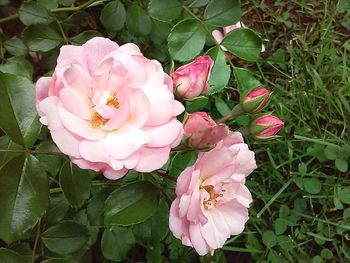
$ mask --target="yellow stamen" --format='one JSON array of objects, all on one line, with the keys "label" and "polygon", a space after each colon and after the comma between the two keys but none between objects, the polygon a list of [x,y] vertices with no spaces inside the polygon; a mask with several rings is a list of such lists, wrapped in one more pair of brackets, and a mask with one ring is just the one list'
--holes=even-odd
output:
[{"label": "yellow stamen", "polygon": [[100,127],[102,125],[107,124],[105,123],[109,120],[105,119],[95,111],[93,111],[92,116],[91,123],[94,128]]},{"label": "yellow stamen", "polygon": [[119,104],[117,97],[117,95],[118,94],[114,93],[108,97],[107,100],[107,104],[110,108],[111,107],[118,109],[120,105]]}]

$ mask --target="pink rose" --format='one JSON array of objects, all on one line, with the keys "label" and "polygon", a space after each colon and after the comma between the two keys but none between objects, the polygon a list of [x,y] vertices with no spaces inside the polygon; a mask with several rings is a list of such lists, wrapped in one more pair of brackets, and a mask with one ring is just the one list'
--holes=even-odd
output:
[{"label": "pink rose", "polygon": [[251,121],[249,128],[250,128],[250,132],[254,137],[256,139],[271,139],[276,137],[278,136],[276,136],[283,127],[285,123],[275,116],[274,117],[271,113],[267,113],[259,116]]},{"label": "pink rose", "polygon": [[207,113],[203,112],[196,112],[192,114],[187,115],[184,124],[184,129],[185,141],[188,146],[195,149],[203,149],[215,146],[215,144],[227,136],[229,130],[227,126],[223,124],[216,124]]},{"label": "pink rose", "polygon": [[214,149],[208,152],[200,153],[196,162],[194,165],[184,170],[178,178],[176,186],[176,198],[171,205],[169,221],[169,226],[174,236],[182,240],[184,245],[193,247],[201,255],[206,255],[209,251],[212,255],[215,249],[222,247],[227,239],[232,235],[237,235],[242,232],[248,219],[248,208],[252,200],[251,194],[245,185],[245,177],[249,175],[256,167],[254,152],[249,150],[247,144],[244,143],[242,135],[238,132],[231,132],[228,136],[218,143]]},{"label": "pink rose", "polygon": [[179,67],[172,75],[173,82],[176,89],[176,94],[181,97],[188,99],[196,97],[202,93],[207,92],[209,87],[207,81],[209,80],[211,68],[213,67],[213,60],[207,55],[201,56],[192,62],[183,66]]},{"label": "pink rose", "polygon": [[251,113],[256,113],[262,110],[269,102],[270,98],[270,94],[268,90],[264,87],[258,87],[249,92],[247,95],[245,95],[241,101],[241,104],[244,111]]},{"label": "pink rose", "polygon": [[159,62],[155,60],[150,60],[144,57],[137,46],[131,43],[120,46],[106,38],[95,37],[81,46],[66,45],[61,48],[56,67],[52,77],[43,77],[38,80],[36,88],[37,109],[39,113],[41,123],[48,126],[51,133],[52,138],[62,152],[68,155],[74,163],[83,168],[92,169],[96,171],[102,171],[107,178],[117,179],[125,175],[129,168],[142,172],[148,172],[161,168],[168,160],[171,147],[175,147],[181,141],[183,130],[182,124],[175,117],[185,109],[178,101],[174,100],[173,91],[173,85],[171,79],[163,70]]}]

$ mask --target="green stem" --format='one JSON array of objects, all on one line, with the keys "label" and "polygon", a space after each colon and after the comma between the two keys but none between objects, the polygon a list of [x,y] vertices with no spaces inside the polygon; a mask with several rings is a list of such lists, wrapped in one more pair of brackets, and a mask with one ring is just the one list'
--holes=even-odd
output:
[{"label": "green stem", "polygon": [[244,112],[240,104],[239,104],[235,106],[230,113],[229,113],[217,121],[217,123],[223,123],[232,118],[233,117],[240,115],[242,115]]},{"label": "green stem", "polygon": [[4,23],[15,19],[19,17],[19,13],[15,13],[15,14],[10,15],[6,17],[0,19],[0,23]]},{"label": "green stem", "polygon": [[165,173],[161,173],[157,171],[156,174],[160,176],[169,180],[171,180],[175,182],[177,181],[177,178],[169,175]]}]

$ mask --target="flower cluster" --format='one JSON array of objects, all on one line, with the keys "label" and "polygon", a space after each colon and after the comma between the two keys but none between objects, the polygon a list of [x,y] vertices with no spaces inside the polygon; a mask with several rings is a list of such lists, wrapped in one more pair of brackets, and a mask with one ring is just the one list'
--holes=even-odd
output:
[{"label": "flower cluster", "polygon": [[[172,148],[199,151],[197,161],[181,173],[176,184],[176,197],[171,206],[169,224],[174,236],[182,240],[183,244],[194,248],[202,256],[221,247],[230,236],[241,234],[248,219],[248,208],[253,199],[245,184],[246,178],[256,167],[254,154],[244,142],[242,135],[239,131],[232,132],[223,121],[215,122],[207,112],[184,113],[182,123],[177,118],[184,110],[181,100],[192,100],[200,95],[207,94],[210,89],[208,82],[214,62],[209,55],[200,56],[190,63],[179,67],[170,76],[166,74],[158,61],[147,59],[136,45],[130,43],[120,46],[106,38],[96,37],[81,46],[65,45],[61,49],[53,76],[40,78],[36,84],[36,105],[41,123],[47,126],[55,143],[62,152],[70,157],[71,161],[81,168],[104,172],[104,176],[110,179],[119,179],[131,169],[146,173],[162,168],[168,160]],[[270,114],[256,114],[266,107],[270,99],[270,92],[264,87],[255,87],[242,97],[238,105],[240,114],[253,114],[249,129],[252,136],[257,139],[273,139],[283,126],[283,122]],[[231,118],[238,111],[234,110],[224,120]],[[224,29],[224,34],[239,26]]]}]

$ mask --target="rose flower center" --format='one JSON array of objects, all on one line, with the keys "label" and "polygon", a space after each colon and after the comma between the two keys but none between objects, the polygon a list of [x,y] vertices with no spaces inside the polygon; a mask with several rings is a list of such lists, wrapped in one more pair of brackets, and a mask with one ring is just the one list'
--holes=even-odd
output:
[{"label": "rose flower center", "polygon": [[216,207],[217,205],[217,198],[222,197],[223,197],[223,192],[225,192],[225,189],[220,189],[222,190],[218,193],[214,190],[214,186],[212,185],[208,185],[206,186],[202,186],[201,188],[207,191],[209,195],[209,197],[208,199],[203,201],[203,205],[205,210],[207,210],[212,207]]},{"label": "rose flower center", "polygon": [[[94,109],[92,109],[92,113],[91,122],[92,127],[96,128],[106,124],[107,123],[109,119],[104,118]],[[120,107],[116,93],[111,94],[113,95],[108,96],[107,101],[105,105],[109,106],[111,108],[117,109]]]}]

